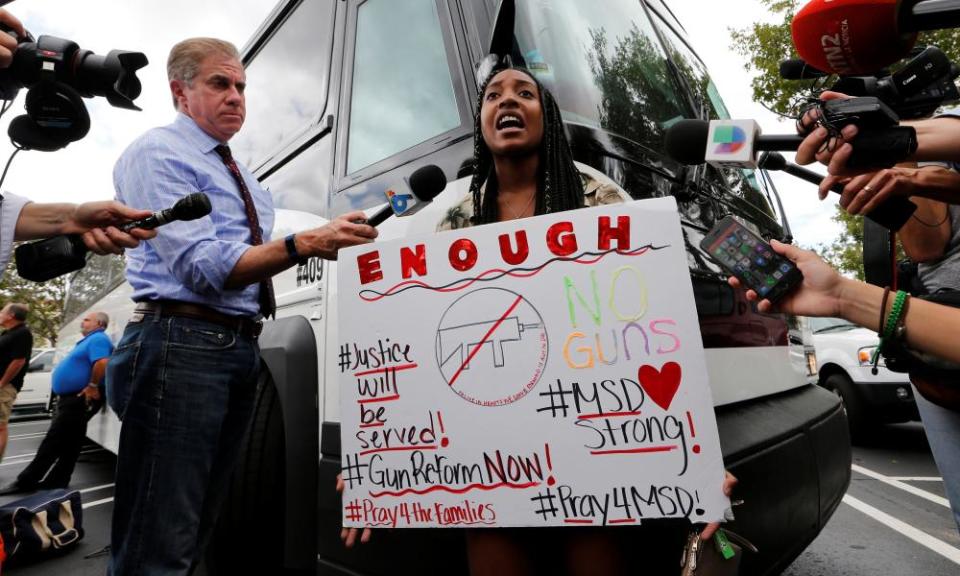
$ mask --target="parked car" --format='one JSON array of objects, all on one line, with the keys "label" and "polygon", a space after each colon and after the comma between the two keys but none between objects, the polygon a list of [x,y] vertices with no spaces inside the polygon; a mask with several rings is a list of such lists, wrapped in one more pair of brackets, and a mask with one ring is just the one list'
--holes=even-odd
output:
[{"label": "parked car", "polygon": [[23,387],[18,394],[12,410],[17,414],[49,412],[51,395],[51,379],[55,356],[55,348],[35,348],[32,352],[27,374],[25,375]]},{"label": "parked car", "polygon": [[913,391],[907,374],[893,372],[887,369],[881,356],[877,365],[877,374],[872,373],[872,356],[880,341],[876,333],[839,318],[809,318],[819,374],[819,384],[841,397],[846,409],[852,438],[856,441],[863,440],[878,424],[904,422],[919,419]]}]

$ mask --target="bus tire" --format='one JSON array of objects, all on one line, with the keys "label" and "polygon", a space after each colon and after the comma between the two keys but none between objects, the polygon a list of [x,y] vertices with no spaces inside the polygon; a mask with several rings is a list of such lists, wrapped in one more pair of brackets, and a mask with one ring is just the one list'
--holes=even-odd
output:
[{"label": "bus tire", "polygon": [[211,576],[232,575],[247,573],[276,574],[289,574],[283,568],[284,548],[285,475],[286,471],[283,417],[276,386],[268,371],[262,371],[258,382],[251,426],[247,436],[224,503],[206,553],[207,571]]}]

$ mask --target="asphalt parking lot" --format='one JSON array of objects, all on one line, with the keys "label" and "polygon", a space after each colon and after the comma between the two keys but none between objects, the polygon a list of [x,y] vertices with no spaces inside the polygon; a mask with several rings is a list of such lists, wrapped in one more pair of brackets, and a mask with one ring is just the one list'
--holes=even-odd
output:
[{"label": "asphalt parking lot", "polygon": [[[916,423],[885,427],[871,445],[854,448],[853,480],[844,501],[818,538],[784,574],[790,576],[872,576],[876,574],[942,576],[954,576],[960,572],[960,539],[943,492],[943,485],[928,449],[922,427]],[[82,491],[85,536],[79,545],[61,556],[30,564],[4,566],[4,573],[30,575],[68,574],[72,576],[104,575],[108,558],[101,552],[108,543],[113,490],[114,455],[90,443],[85,447],[73,479],[73,487]],[[10,442],[5,459],[0,464],[0,483],[13,478],[32,458],[49,424],[49,419],[12,422],[10,432]],[[1,506],[19,496],[0,497]]]}]

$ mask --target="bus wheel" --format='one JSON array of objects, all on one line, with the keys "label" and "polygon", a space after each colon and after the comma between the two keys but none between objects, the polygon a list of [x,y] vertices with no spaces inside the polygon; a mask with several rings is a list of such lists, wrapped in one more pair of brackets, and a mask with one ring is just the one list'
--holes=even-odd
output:
[{"label": "bus wheel", "polygon": [[265,574],[283,574],[285,487],[285,443],[282,412],[275,385],[269,373],[265,371],[260,374],[256,393],[252,423],[236,469],[205,556],[208,574],[213,576],[260,573]]}]

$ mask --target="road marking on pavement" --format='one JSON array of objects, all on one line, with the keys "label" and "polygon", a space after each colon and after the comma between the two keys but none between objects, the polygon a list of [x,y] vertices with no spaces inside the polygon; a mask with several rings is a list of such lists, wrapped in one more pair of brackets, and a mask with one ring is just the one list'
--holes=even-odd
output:
[{"label": "road marking on pavement", "polygon": [[960,565],[960,550],[868,504],[849,495],[843,496],[843,502],[923,546],[941,555],[956,564]]},{"label": "road marking on pavement", "polygon": [[112,487],[116,484],[111,483],[107,484],[80,489],[79,491],[81,494],[104,489]]},{"label": "road marking on pavement", "polygon": [[888,477],[892,480],[907,482],[941,482],[943,481],[942,477],[917,477],[898,476],[894,477]]},{"label": "road marking on pavement", "polygon": [[81,509],[86,509],[108,503],[114,500],[113,496],[108,498],[106,498],[83,504]]},{"label": "road marking on pavement", "polygon": [[18,427],[40,425],[49,425],[50,421],[49,419],[43,419],[45,420],[31,421],[30,422],[14,423],[8,424],[8,428],[13,428]]},{"label": "road marking on pavement", "polygon": [[46,434],[45,430],[44,432],[39,432],[26,434],[16,435],[9,436],[9,440],[29,438],[44,437]]},{"label": "road marking on pavement", "polygon": [[945,498],[905,483],[895,479],[854,464],[851,465],[852,471],[869,477],[927,500],[941,505],[950,509],[949,501]]},{"label": "road marking on pavement", "polygon": [[[23,464],[29,462],[29,459],[36,455],[36,451],[32,453],[18,454],[19,455],[6,457],[3,462],[0,462],[0,466],[5,466]],[[81,451],[81,455],[96,453],[103,451],[106,451],[102,448],[97,448],[91,450]],[[9,461],[14,460],[16,461]]]}]

